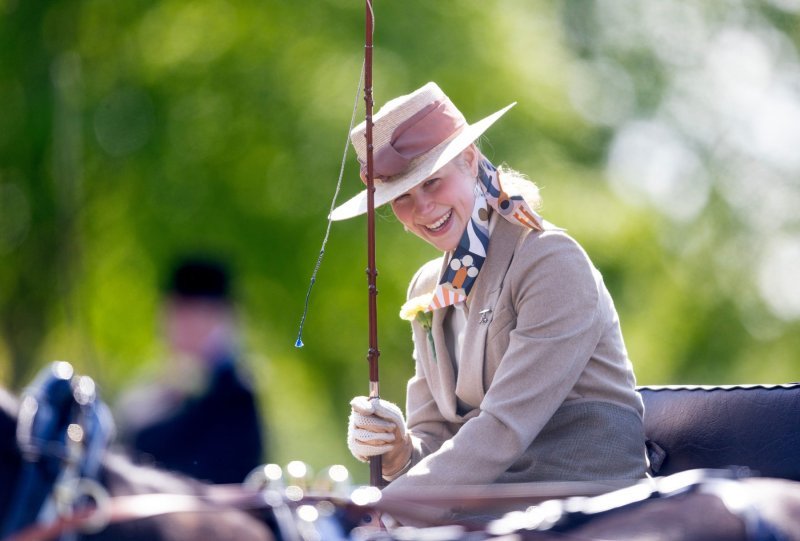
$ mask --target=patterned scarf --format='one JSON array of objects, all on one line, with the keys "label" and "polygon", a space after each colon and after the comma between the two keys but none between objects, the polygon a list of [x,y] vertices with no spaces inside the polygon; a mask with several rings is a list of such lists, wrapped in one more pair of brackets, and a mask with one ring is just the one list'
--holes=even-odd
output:
[{"label": "patterned scarf", "polygon": [[508,194],[501,186],[498,171],[485,157],[479,164],[478,179],[475,188],[475,203],[471,217],[438,285],[434,292],[432,300],[426,311],[434,310],[459,303],[466,300],[478,276],[487,254],[490,237],[489,225],[490,207],[507,220],[538,231],[542,230],[541,219],[518,194]]}]

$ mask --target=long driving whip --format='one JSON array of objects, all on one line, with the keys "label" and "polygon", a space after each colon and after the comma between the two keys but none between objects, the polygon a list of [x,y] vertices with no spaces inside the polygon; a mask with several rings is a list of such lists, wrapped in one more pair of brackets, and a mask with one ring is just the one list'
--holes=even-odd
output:
[{"label": "long driving whip", "polygon": [[[377,274],[375,259],[375,220],[374,197],[373,147],[372,134],[373,89],[372,80],[374,15],[371,0],[366,0],[365,27],[365,70],[364,88],[365,110],[367,209],[367,259],[369,327],[369,347],[367,357],[369,368],[369,397],[378,399],[379,395],[379,379],[378,360],[380,353],[378,346],[377,323],[377,288],[376,284]],[[377,487],[383,485],[381,456],[372,456],[370,460],[370,484]]]}]

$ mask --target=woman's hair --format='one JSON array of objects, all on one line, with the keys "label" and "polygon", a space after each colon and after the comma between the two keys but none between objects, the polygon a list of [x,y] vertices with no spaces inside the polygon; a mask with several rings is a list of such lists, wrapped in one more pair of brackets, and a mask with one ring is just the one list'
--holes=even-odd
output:
[{"label": "woman's hair", "polygon": [[542,200],[538,186],[523,174],[504,165],[500,165],[498,169],[500,173],[500,179],[503,189],[508,192],[520,194],[533,211],[537,211],[541,206]]},{"label": "woman's hair", "polygon": [[[504,165],[500,165],[498,168],[501,183],[504,190],[510,193],[521,195],[532,210],[536,211],[541,207],[542,199],[537,185],[523,174]],[[465,171],[469,171],[465,156],[466,149],[455,159],[459,168]],[[475,148],[480,158],[484,157],[476,145]]]}]

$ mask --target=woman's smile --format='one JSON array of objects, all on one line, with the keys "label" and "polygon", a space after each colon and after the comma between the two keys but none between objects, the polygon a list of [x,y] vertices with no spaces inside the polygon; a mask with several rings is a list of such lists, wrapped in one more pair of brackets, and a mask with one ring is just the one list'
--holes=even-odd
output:
[{"label": "woman's smile", "polygon": [[452,208],[447,213],[433,223],[423,226],[430,232],[435,233],[439,232],[448,225],[452,216]]}]

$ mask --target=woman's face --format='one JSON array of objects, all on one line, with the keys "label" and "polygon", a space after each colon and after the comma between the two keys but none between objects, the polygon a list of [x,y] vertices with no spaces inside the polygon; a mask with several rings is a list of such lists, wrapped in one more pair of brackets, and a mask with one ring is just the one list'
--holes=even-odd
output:
[{"label": "woman's face", "polygon": [[442,251],[450,251],[455,249],[471,216],[475,201],[474,188],[477,174],[478,152],[474,146],[470,146],[467,150],[415,187],[392,201],[391,205],[395,214],[408,230]]}]

